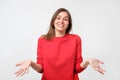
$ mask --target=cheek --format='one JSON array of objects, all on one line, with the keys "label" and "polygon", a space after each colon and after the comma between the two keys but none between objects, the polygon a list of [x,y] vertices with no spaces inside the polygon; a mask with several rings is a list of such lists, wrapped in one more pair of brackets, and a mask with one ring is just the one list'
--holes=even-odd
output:
[{"label": "cheek", "polygon": [[55,20],[54,23],[55,26],[57,24],[57,20]]},{"label": "cheek", "polygon": [[56,21],[54,21],[53,25],[55,26],[56,25]]},{"label": "cheek", "polygon": [[69,22],[66,22],[66,27],[70,26],[69,25]]}]

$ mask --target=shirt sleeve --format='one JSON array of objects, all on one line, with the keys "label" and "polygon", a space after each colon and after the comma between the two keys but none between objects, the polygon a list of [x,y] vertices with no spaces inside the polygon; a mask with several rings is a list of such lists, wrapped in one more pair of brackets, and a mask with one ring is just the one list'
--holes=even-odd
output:
[{"label": "shirt sleeve", "polygon": [[75,72],[78,73],[82,72],[85,68],[83,68],[79,65],[81,64],[83,60],[82,55],[82,44],[81,39],[78,35],[76,43],[77,44],[76,47],[76,51],[75,64]]},{"label": "shirt sleeve", "polygon": [[[43,59],[42,46],[42,38],[40,38],[38,39],[37,50],[37,62],[36,63],[41,65],[43,69]],[[42,72],[44,71],[40,72],[40,73],[44,73]]]}]

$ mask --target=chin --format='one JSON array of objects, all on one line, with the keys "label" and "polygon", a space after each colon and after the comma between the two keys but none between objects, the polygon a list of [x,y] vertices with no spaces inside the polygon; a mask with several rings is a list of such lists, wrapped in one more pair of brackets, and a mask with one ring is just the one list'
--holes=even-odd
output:
[{"label": "chin", "polygon": [[62,32],[66,31],[63,29],[57,29],[57,31]]}]

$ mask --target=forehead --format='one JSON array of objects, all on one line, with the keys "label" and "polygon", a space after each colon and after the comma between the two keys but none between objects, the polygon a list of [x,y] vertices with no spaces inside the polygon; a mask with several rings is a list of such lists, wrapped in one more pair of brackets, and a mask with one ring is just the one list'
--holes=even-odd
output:
[{"label": "forehead", "polygon": [[57,16],[65,17],[69,17],[67,12],[63,11],[65,12],[60,12]]}]

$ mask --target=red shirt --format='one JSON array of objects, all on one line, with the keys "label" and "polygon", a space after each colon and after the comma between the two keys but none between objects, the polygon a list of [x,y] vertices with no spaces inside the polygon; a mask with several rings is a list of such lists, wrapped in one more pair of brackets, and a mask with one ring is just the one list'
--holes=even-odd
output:
[{"label": "red shirt", "polygon": [[40,38],[38,41],[37,58],[37,63],[41,65],[43,68],[43,72],[42,79],[40,80],[79,80],[78,76],[78,72],[79,73],[85,69],[80,66],[80,65],[83,59],[82,58],[82,51],[81,40],[79,36],[74,34],[66,34],[65,36],[61,37],[55,37],[51,40],[47,40],[43,38]]}]

